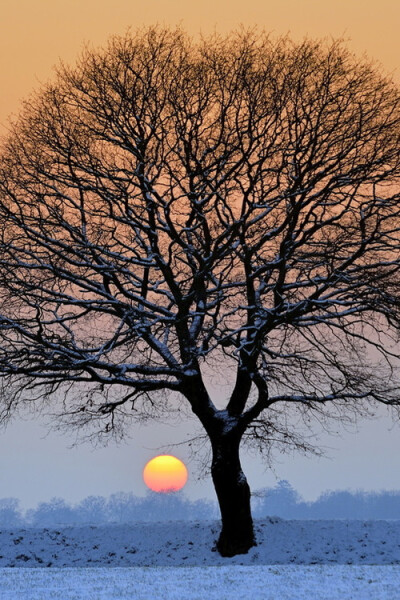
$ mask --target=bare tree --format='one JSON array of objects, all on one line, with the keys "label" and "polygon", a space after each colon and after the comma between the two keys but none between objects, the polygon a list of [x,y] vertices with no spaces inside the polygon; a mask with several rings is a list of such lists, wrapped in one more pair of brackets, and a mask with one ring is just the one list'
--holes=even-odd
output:
[{"label": "bare tree", "polygon": [[[255,542],[250,505],[250,491],[239,460],[239,443],[251,443],[262,449],[290,445],[307,450],[307,441],[293,425],[293,416],[346,418],[382,403],[399,409],[398,349],[400,325],[400,153],[400,97],[396,86],[372,64],[358,60],[339,42],[296,42],[245,32],[195,41],[182,32],[152,28],[112,40],[104,51],[86,50],[75,68],[60,66],[55,84],[46,86],[29,101],[4,145],[0,165],[0,231],[0,374],[3,382],[2,415],[5,420],[21,404],[56,406],[64,421],[81,428],[94,425],[99,435],[121,431],[124,423],[188,406],[201,423],[213,447],[211,471],[222,515],[222,530],[216,547],[224,557],[246,552]],[[232,388],[223,407],[207,391],[207,370],[217,365],[232,375]]]}]

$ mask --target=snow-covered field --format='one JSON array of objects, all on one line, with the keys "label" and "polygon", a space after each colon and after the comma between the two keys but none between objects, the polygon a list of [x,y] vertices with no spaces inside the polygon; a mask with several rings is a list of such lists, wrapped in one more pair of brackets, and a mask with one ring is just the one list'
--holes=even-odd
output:
[{"label": "snow-covered field", "polygon": [[229,559],[221,557],[213,548],[219,529],[219,524],[215,522],[177,522],[143,523],[130,525],[65,527],[56,529],[37,529],[33,528],[4,530],[0,531],[0,568],[9,567],[162,567],[249,565],[312,565],[316,564],[371,565],[400,565],[400,521],[301,521],[267,518],[256,522],[256,528],[258,545],[245,555],[239,555]]},{"label": "snow-covered field", "polygon": [[55,529],[15,529],[0,531],[0,600],[89,599],[93,600],[170,599],[281,599],[400,600],[400,521],[289,521],[273,518],[256,522],[258,545],[247,554],[227,559],[211,549],[218,532],[218,523],[152,523],[120,526],[66,527]]},{"label": "snow-covered field", "polygon": [[328,566],[324,565],[306,566],[259,566],[191,567],[158,567],[53,569],[0,569],[0,596],[2,600],[165,600],[341,600],[398,600],[400,596],[400,583],[399,568],[391,566]]}]

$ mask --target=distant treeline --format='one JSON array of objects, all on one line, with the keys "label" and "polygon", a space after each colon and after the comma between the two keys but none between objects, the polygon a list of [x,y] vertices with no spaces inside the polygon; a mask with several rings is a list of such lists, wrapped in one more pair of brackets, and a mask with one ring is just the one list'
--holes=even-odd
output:
[{"label": "distant treeline", "polygon": [[364,520],[387,519],[400,519],[400,491],[389,491],[371,492],[338,490],[325,492],[314,502],[305,502],[288,481],[283,480],[278,482],[277,487],[260,490],[253,495],[253,513],[255,517],[276,516],[287,519],[360,519]]},{"label": "distant treeline", "polygon": [[54,525],[117,524],[148,521],[153,522],[168,520],[201,520],[214,519],[218,517],[217,504],[209,500],[201,500],[191,501],[180,492],[165,494],[150,492],[144,497],[138,497],[131,493],[120,492],[112,495],[108,498],[100,496],[89,496],[76,505],[68,504],[63,498],[54,498],[47,502],[39,503],[36,508],[27,510],[24,514],[20,508],[19,500],[12,498],[0,499],[0,527],[16,527],[20,526],[49,527]]},{"label": "distant treeline", "polygon": [[[106,498],[99,496],[91,496],[74,505],[69,504],[61,498],[54,498],[48,502],[42,502],[35,508],[23,512],[17,499],[11,498],[0,499],[0,527],[49,527],[61,525],[110,524],[180,520],[203,520],[216,519],[219,515],[216,502],[205,500],[190,501],[182,492],[167,494],[148,493],[145,497],[138,497],[131,493],[120,492]],[[260,490],[253,495],[252,501],[254,517],[276,516],[287,519],[400,519],[400,491],[365,492],[331,491],[324,493],[315,502],[305,502],[288,481],[281,481],[273,488],[267,488]]]}]

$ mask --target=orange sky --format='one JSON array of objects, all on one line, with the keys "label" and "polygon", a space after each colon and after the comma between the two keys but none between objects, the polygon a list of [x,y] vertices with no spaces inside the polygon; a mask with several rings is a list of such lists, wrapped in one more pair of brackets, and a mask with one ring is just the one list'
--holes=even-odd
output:
[{"label": "orange sky", "polygon": [[5,125],[8,115],[18,112],[20,99],[27,96],[41,81],[45,81],[52,73],[52,67],[60,58],[72,63],[86,40],[96,46],[103,44],[111,33],[122,33],[129,27],[154,23],[173,25],[179,23],[191,33],[206,32],[214,28],[220,31],[227,31],[242,23],[246,25],[255,25],[280,34],[290,32],[296,39],[308,34],[313,37],[332,36],[344,36],[351,39],[351,47],[359,54],[365,52],[380,61],[385,69],[392,72],[397,69],[396,80],[400,82],[400,70],[398,66],[400,54],[400,0],[203,0],[196,2],[180,0],[0,0],[0,124]]},{"label": "orange sky", "polygon": [[[386,71],[395,72],[396,81],[400,82],[399,60],[400,56],[400,0],[197,0],[50,0],[0,0],[0,133],[4,133],[8,115],[18,113],[21,99],[52,75],[52,66],[61,58],[69,63],[74,62],[85,41],[97,46],[103,44],[112,33],[125,33],[127,28],[156,23],[163,25],[180,24],[192,34],[213,30],[227,31],[240,24],[258,26],[279,35],[290,32],[294,38],[333,36],[351,38],[350,47],[360,55],[364,52],[380,61]],[[70,439],[61,437],[55,433],[45,436],[47,429],[35,421],[18,421],[0,436],[0,496],[15,496],[20,498],[24,506],[32,506],[37,502],[58,495],[75,502],[89,495],[107,495],[122,489],[144,494],[144,484],[141,477],[141,466],[159,451],[160,445],[187,438],[187,432],[191,432],[191,424],[170,427],[154,424],[137,432],[128,447],[111,445],[104,449],[78,448],[70,450]],[[244,458],[245,471],[253,489],[275,484],[274,477],[288,479],[307,499],[314,498],[326,488],[400,489],[400,446],[398,428],[388,431],[391,421],[382,419],[360,425],[358,435],[347,434],[340,441],[329,438],[322,443],[330,450],[327,455],[335,460],[294,458],[280,459],[273,473],[252,455]],[[186,487],[189,495],[215,497],[210,480],[200,482],[200,489],[194,487],[196,480],[193,476]]]},{"label": "orange sky", "polygon": [[[167,25],[180,24],[192,34],[213,30],[227,31],[240,24],[255,25],[278,34],[291,33],[294,38],[333,36],[351,38],[350,47],[359,54],[366,53],[380,61],[386,71],[397,72],[394,76],[400,83],[400,0],[197,0],[32,0],[0,0],[0,133],[4,133],[8,115],[18,113],[21,99],[52,75],[52,66],[61,58],[68,63],[74,62],[84,42],[102,45],[112,33],[124,33],[127,28],[156,23]],[[38,502],[58,495],[75,502],[89,495],[106,495],[122,490],[144,493],[140,467],[159,451],[161,446],[185,439],[192,433],[192,423],[169,426],[155,424],[137,431],[127,447],[113,445],[92,451],[91,447],[70,448],[71,438],[63,438],[55,433],[45,436],[47,428],[36,420],[32,421],[17,421],[0,435],[0,497],[19,496],[24,506],[31,507]],[[343,438],[322,438],[330,460],[318,459],[309,460],[296,456],[278,460],[273,471],[265,470],[263,463],[252,455],[243,458],[245,470],[253,489],[275,484],[275,477],[288,480],[308,499],[314,498],[325,489],[346,488],[383,489],[400,488],[400,439],[398,426],[389,431],[391,419],[382,419],[359,425],[359,434],[343,434]],[[196,489],[193,476],[186,487],[189,497],[207,496],[215,498],[210,479],[201,482]]]}]

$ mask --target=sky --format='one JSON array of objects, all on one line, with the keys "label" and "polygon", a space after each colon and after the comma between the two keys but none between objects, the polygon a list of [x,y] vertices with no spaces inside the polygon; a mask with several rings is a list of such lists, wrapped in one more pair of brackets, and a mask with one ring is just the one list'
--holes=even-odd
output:
[{"label": "sky", "polygon": [[[238,0],[205,0],[197,3],[177,0],[53,0],[0,0],[0,134],[6,133],[10,117],[17,117],[23,99],[41,84],[52,79],[54,66],[60,61],[73,64],[86,43],[94,47],[103,46],[110,35],[126,33],[127,29],[156,23],[169,26],[180,25],[192,35],[214,31],[225,32],[243,25],[267,30],[275,35],[290,34],[294,39],[343,37],[355,53],[378,61],[380,70],[390,74],[400,83],[399,59],[400,55],[400,4],[398,0]],[[196,461],[190,461],[186,446],[172,446],[192,436],[193,422],[178,424],[155,424],[131,431],[132,436],[119,446],[111,442],[106,448],[83,444],[70,448],[75,437],[49,431],[44,419],[25,416],[24,420],[16,419],[5,432],[0,430],[0,497],[18,497],[23,507],[31,507],[56,495],[74,503],[89,495],[108,495],[122,490],[140,495],[146,493],[141,472],[147,460],[161,452],[172,452],[188,463],[189,480],[185,490],[190,498],[215,497],[210,478],[200,479]],[[360,424],[350,432],[340,431],[340,437],[321,435],[321,443],[326,449],[326,458],[303,458],[296,455],[278,457],[272,470],[256,455],[243,454],[243,467],[253,489],[274,485],[278,479],[287,479],[307,499],[313,499],[326,489],[400,489],[400,430],[382,409],[380,418]]]}]

